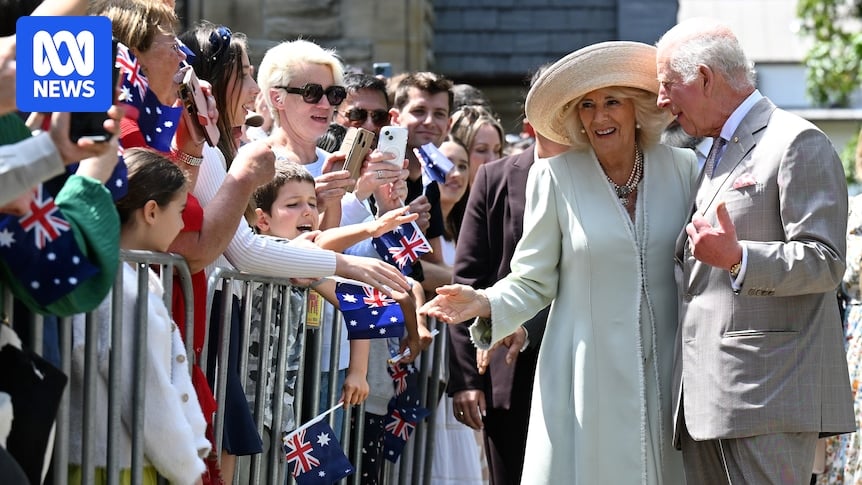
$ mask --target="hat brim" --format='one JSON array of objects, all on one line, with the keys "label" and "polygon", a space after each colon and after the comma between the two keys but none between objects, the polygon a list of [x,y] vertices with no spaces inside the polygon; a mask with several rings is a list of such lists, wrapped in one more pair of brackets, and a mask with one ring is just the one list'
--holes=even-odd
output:
[{"label": "hat brim", "polygon": [[628,41],[610,41],[591,45],[578,50],[564,57],[549,67],[535,82],[527,95],[525,110],[527,118],[536,131],[555,142],[567,145],[573,144],[564,128],[562,113],[571,101],[578,99],[595,90],[612,86],[638,88],[656,94],[659,88],[656,70],[656,47],[647,44]]}]

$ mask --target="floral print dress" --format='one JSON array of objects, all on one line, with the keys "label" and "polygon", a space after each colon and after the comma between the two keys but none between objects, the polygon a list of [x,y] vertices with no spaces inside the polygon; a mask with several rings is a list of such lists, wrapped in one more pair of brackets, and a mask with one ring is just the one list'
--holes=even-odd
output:
[{"label": "floral print dress", "polygon": [[[847,266],[843,281],[844,292],[849,299],[844,320],[846,341],[845,346],[850,379],[854,400],[854,407],[858,430],[862,420],[862,393],[858,393],[862,380],[862,287],[860,287],[860,271],[862,264],[862,195],[852,197],[850,202],[847,235]],[[826,440],[826,452],[825,471],[818,475],[817,485],[834,484],[862,484],[862,439],[858,432],[831,437]]]}]

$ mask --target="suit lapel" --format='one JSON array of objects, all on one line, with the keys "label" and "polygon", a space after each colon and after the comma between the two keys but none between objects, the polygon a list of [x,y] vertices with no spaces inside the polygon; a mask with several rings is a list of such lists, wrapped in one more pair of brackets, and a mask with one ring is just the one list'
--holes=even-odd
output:
[{"label": "suit lapel", "polygon": [[[730,139],[717,167],[711,182],[713,186],[703,200],[704,208],[699,207],[695,209],[705,216],[711,225],[717,225],[714,207],[722,200],[722,194],[732,182],[740,169],[746,166],[744,162],[757,143],[759,132],[765,129],[770,118],[776,107],[769,99],[764,97],[753,106],[743,119]],[[696,278],[705,276],[709,267],[690,257],[689,251],[686,250],[687,236],[684,228],[677,241],[677,254],[678,260],[686,264],[685,281],[686,289],[691,287]],[[698,180],[698,188],[704,183],[709,182],[702,180],[704,176],[702,170]]]}]

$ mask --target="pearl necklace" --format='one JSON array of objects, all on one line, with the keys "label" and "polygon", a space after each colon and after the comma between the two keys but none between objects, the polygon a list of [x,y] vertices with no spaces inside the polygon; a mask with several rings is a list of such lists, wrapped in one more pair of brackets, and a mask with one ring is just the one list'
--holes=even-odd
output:
[{"label": "pearl necklace", "polygon": [[637,186],[641,180],[643,175],[643,154],[637,143],[635,146],[636,154],[633,168],[629,178],[625,184],[621,186],[615,182],[605,173],[607,179],[614,189],[617,196],[621,201],[623,205],[627,207],[629,203],[628,197],[637,189]]}]

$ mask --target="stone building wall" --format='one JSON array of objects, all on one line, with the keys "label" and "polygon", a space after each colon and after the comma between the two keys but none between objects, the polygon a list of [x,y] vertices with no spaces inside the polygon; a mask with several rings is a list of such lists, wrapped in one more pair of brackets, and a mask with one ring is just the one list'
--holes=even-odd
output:
[{"label": "stone building wall", "polygon": [[509,132],[519,131],[526,79],[535,68],[591,43],[609,40],[637,40],[650,43],[676,22],[678,0],[206,0],[177,0],[177,11],[192,24],[198,17],[225,24],[249,36],[251,63],[257,64],[268,47],[282,41],[303,37],[337,50],[346,64],[369,71],[373,62],[391,62],[394,72],[433,70],[460,82],[472,83],[485,91]]}]

